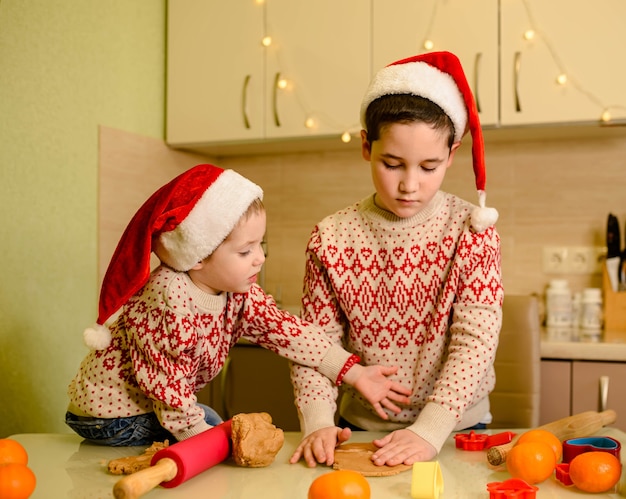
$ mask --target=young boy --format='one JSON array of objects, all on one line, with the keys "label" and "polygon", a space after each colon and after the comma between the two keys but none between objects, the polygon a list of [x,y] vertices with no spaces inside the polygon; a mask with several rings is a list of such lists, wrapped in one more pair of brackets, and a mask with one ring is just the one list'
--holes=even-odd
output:
[{"label": "young boy", "polygon": [[[378,465],[408,464],[434,458],[451,432],[490,422],[488,395],[496,382],[493,367],[501,321],[502,288],[500,242],[494,225],[498,212],[484,206],[485,169],[482,135],[475,104],[458,58],[451,53],[443,52],[420,55],[394,63],[377,72],[361,104],[362,157],[370,163],[375,194],[322,220],[314,229],[308,243],[303,301],[303,318],[323,326],[331,339],[359,356],[366,365],[378,363],[401,366],[394,379],[411,388],[410,402],[399,412],[390,411],[381,419],[354,390],[347,388],[340,403],[340,427],[334,425],[337,389],[304,366],[292,366],[292,375],[304,438],[290,460],[294,463],[303,457],[309,466],[334,463],[334,447],[350,437],[350,428],[391,432],[373,443],[378,447],[371,460]],[[438,190],[468,127],[473,139],[473,157],[480,207]],[[391,408],[389,401],[381,400],[382,407]]]},{"label": "young boy", "polygon": [[[196,393],[220,373],[230,350],[241,337],[294,361],[317,369],[335,384],[350,383],[382,411],[378,404],[385,396],[401,400],[406,390],[386,377],[398,371],[393,367],[365,367],[358,365],[359,359],[331,342],[321,330],[277,308],[276,303],[255,282],[265,258],[261,244],[265,234],[266,218],[260,187],[231,170],[224,170],[211,165],[198,165],[175,178],[152,195],[137,212],[127,227],[112,258],[102,285],[97,325],[85,332],[85,341],[93,350],[86,356],[68,390],[70,401],[65,421],[77,434],[94,443],[113,446],[146,445],[165,439],[182,440],[198,434],[221,422],[220,416],[210,408],[197,403]],[[153,250],[162,264],[150,273],[150,255]]]}]

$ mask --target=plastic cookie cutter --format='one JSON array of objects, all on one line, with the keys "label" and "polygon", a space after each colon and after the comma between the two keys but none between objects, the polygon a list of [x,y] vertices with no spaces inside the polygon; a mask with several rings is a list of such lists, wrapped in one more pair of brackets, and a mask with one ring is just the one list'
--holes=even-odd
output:
[{"label": "plastic cookie cutter", "polygon": [[492,435],[478,434],[471,430],[469,434],[455,434],[455,440],[456,448],[471,451],[476,451],[490,448],[490,447],[502,445],[510,443],[515,435],[515,433],[508,431],[503,432]]},{"label": "plastic cookie cutter", "polygon": [[488,489],[490,499],[503,499],[507,498],[522,499],[534,499],[539,488],[529,484],[524,480],[516,478],[512,478],[501,482],[492,482],[487,484],[487,491]]},{"label": "plastic cookie cutter", "polygon": [[621,446],[620,442],[610,437],[601,436],[599,437],[587,437],[568,439],[563,442],[563,454],[562,463],[568,463],[578,455],[585,452],[594,451],[604,451],[612,454],[620,460],[620,454]]},{"label": "plastic cookie cutter", "polygon": [[414,499],[438,499],[443,492],[443,478],[439,462],[435,461],[433,462],[417,462],[413,464],[412,470],[411,497]]},{"label": "plastic cookie cutter", "polygon": [[620,460],[620,454],[621,446],[620,442],[610,437],[584,437],[571,439],[563,441],[563,455],[562,462],[556,465],[555,475],[556,479],[566,486],[574,485],[570,477],[569,470],[570,462],[577,456],[585,452],[598,451],[602,451],[611,453]]}]

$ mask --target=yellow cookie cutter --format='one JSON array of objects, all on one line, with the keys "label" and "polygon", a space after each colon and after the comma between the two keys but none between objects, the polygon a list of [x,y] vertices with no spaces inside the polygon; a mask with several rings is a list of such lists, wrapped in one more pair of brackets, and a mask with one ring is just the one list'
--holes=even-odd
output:
[{"label": "yellow cookie cutter", "polygon": [[412,471],[411,496],[414,499],[438,499],[439,495],[443,493],[443,478],[440,466],[437,460],[433,462],[418,462],[413,464]]}]

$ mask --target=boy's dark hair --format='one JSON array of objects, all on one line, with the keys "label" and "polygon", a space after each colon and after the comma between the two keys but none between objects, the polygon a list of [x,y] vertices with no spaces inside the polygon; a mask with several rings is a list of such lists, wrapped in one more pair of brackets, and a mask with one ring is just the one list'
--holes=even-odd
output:
[{"label": "boy's dark hair", "polygon": [[380,138],[381,131],[387,126],[398,123],[406,124],[416,122],[422,122],[430,125],[434,129],[448,134],[448,146],[452,147],[454,139],[454,126],[450,118],[439,105],[423,97],[410,94],[387,94],[372,101],[367,108],[365,116],[367,131],[367,138],[370,143]]}]

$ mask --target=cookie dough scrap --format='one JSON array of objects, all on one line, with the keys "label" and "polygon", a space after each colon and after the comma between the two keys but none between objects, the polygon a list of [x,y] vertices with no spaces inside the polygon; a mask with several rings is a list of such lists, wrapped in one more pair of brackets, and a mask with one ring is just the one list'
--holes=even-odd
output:
[{"label": "cookie dough scrap", "polygon": [[365,476],[388,476],[395,475],[404,471],[410,470],[412,466],[403,464],[392,466],[382,465],[384,466],[377,466],[371,460],[371,456],[378,448],[371,443],[349,443],[338,446],[335,450],[335,457],[333,467],[336,470],[349,470],[356,471]]},{"label": "cookie dough scrap", "polygon": [[129,474],[139,471],[150,466],[151,460],[156,452],[169,446],[169,441],[165,440],[164,442],[155,442],[145,450],[143,454],[136,456],[132,456],[120,458],[109,461],[108,466],[109,472],[116,475]]},{"label": "cookie dough scrap", "polygon": [[267,412],[258,413],[238,414],[232,417],[232,435],[233,459],[237,465],[247,467],[264,467],[271,464],[282,447],[284,442],[284,431],[272,424],[272,418]]}]

